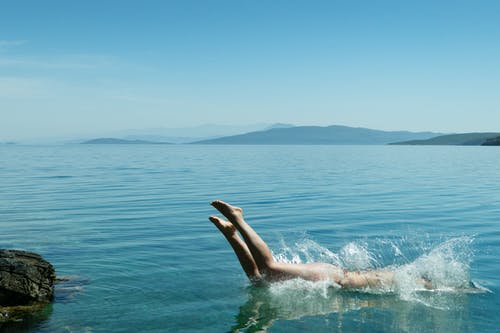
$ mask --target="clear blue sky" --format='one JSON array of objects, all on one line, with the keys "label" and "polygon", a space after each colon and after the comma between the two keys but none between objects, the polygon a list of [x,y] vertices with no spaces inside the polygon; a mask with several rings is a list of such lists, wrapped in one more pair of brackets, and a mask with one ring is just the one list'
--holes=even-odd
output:
[{"label": "clear blue sky", "polygon": [[134,128],[177,127],[206,124],[292,123],[298,125],[324,125],[339,124],[380,129],[429,130],[447,132],[500,131],[500,1],[438,1],[374,1],[254,0],[104,1],[0,0],[0,140],[50,136],[71,136]]}]

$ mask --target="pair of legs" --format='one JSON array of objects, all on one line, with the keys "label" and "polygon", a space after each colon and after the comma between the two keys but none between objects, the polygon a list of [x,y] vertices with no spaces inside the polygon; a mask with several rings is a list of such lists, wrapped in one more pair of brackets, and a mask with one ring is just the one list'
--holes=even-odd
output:
[{"label": "pair of legs", "polygon": [[[276,281],[297,278],[312,281],[328,280],[347,288],[358,288],[370,286],[378,286],[392,283],[394,274],[389,271],[351,272],[344,271],[339,267],[326,263],[291,264],[275,262],[267,245],[257,233],[244,221],[242,209],[218,200],[211,203],[227,220],[214,216],[209,217],[210,221],[214,223],[226,238],[232,247],[243,269],[250,280],[255,283],[263,280],[268,281]],[[238,231],[244,239],[239,238]]]},{"label": "pair of legs", "polygon": [[[276,281],[297,278],[312,281],[332,281],[344,288],[385,287],[391,288],[394,282],[394,272],[387,270],[359,271],[352,272],[343,270],[335,265],[325,263],[291,264],[275,262],[267,245],[257,233],[244,221],[242,209],[219,200],[211,203],[227,220],[214,216],[208,217],[224,235],[232,247],[243,269],[251,282],[256,283],[263,281]],[[417,282],[427,289],[433,289],[431,282],[425,278],[417,278]],[[238,231],[244,239],[239,238]]]}]

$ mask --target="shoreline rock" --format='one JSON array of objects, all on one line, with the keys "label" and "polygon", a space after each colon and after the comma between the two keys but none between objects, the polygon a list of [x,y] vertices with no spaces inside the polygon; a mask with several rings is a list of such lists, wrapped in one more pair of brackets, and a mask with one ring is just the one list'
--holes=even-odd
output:
[{"label": "shoreline rock", "polygon": [[54,296],[54,282],[56,279],[55,271],[52,265],[36,253],[25,251],[0,249],[0,323],[18,320],[22,314],[27,314],[38,311],[53,300]]}]

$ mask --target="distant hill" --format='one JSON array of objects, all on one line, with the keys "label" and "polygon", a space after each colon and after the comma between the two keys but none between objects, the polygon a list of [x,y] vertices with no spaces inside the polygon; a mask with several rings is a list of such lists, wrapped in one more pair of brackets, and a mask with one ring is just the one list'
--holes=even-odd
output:
[{"label": "distant hill", "polygon": [[82,142],[82,144],[169,144],[164,142],[159,142],[140,140],[128,140],[113,138],[97,138],[99,139],[95,139]]},{"label": "distant hill", "polygon": [[424,140],[413,140],[391,143],[397,145],[483,145],[490,139],[500,136],[500,133],[463,133],[461,134],[455,134],[443,135],[428,139]]},{"label": "distant hill", "polygon": [[387,144],[393,142],[406,140],[427,139],[441,134],[439,133],[425,132],[391,131],[385,131],[362,128],[357,128],[345,126],[334,125],[325,127],[317,126],[301,126],[278,128],[273,128],[268,130],[252,132],[249,133],[193,142],[195,144],[296,144],[312,145],[359,144],[366,145],[375,144]]},{"label": "distant hill", "polygon": [[198,126],[179,128],[155,128],[130,130],[115,132],[107,136],[121,138],[129,140],[138,140],[175,143],[187,143],[197,141],[206,140],[256,131],[266,130],[277,127],[292,127],[293,125],[278,123],[274,124],[258,123],[259,124],[239,125],[227,125],[207,124]]},{"label": "distant hill", "polygon": [[497,137],[490,138],[488,139],[480,145],[487,146],[500,146],[500,136],[495,136]]}]

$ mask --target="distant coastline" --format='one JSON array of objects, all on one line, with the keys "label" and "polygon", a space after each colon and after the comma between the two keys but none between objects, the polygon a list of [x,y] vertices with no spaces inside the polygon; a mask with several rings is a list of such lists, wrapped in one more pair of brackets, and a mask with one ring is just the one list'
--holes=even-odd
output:
[{"label": "distant coastline", "polygon": [[[453,145],[476,146],[500,146],[500,132],[469,133],[449,134],[430,132],[387,131],[337,125],[325,126],[303,126],[283,125],[240,134],[215,137],[199,140],[194,140],[187,142],[168,142],[162,138],[158,140],[148,140],[146,136],[133,138],[105,137],[82,141],[77,143],[84,144],[106,144],[129,145],[195,144],[204,145]],[[10,141],[3,144],[12,144]]]},{"label": "distant coastline", "polygon": [[491,132],[489,133],[469,133],[455,134],[443,135],[428,139],[424,140],[414,140],[392,143],[390,144],[397,145],[452,145],[475,146],[489,146],[500,145],[500,133]]},{"label": "distant coastline", "polygon": [[88,140],[80,143],[83,144],[128,144],[126,145],[135,144],[133,145],[142,144],[169,144],[171,143],[163,142],[158,142],[142,140],[129,140],[114,138],[98,138],[96,139]]}]

